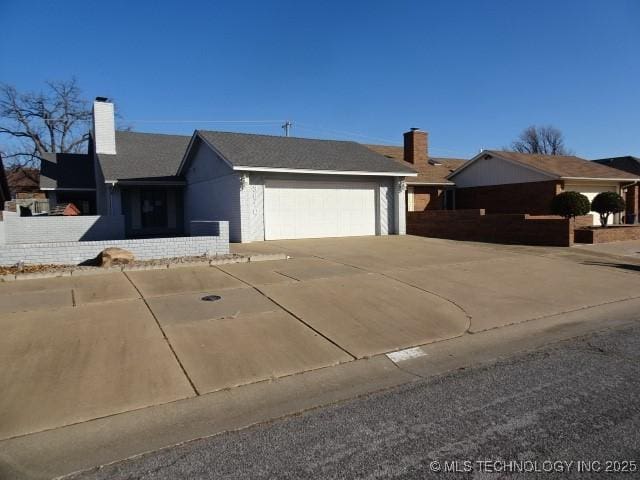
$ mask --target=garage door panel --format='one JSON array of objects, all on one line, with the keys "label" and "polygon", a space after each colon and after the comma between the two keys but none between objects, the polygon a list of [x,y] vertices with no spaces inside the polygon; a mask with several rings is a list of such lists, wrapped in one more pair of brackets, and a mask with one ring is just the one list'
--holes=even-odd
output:
[{"label": "garage door panel", "polygon": [[265,183],[265,236],[266,240],[293,238],[314,238],[338,236],[376,235],[376,185],[368,183],[272,181]]}]

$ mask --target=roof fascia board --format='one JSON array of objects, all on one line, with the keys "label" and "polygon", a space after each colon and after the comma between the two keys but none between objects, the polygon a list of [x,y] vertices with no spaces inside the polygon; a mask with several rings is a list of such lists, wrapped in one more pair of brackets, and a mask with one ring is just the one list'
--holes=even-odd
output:
[{"label": "roof fascia board", "polygon": [[186,185],[186,181],[179,180],[173,181],[166,181],[144,180],[128,180],[119,180],[112,183],[122,186],[155,186],[153,185],[162,186],[182,186]]},{"label": "roof fascia board", "polygon": [[327,174],[330,175],[349,175],[372,176],[385,176],[408,177],[416,177],[418,173],[398,172],[383,172],[361,171],[349,171],[327,170],[301,169],[266,167],[233,166],[233,171],[247,171],[266,172],[289,173]]},{"label": "roof fascia board", "polygon": [[407,185],[421,186],[419,185],[428,186],[433,185],[435,186],[440,185],[453,186],[456,184],[452,182],[420,182],[406,181]]},{"label": "roof fascia board", "polygon": [[40,190],[45,191],[94,191],[97,189],[95,188],[68,188],[48,187],[41,187]]},{"label": "roof fascia board", "polygon": [[563,180],[589,181],[611,181],[620,183],[631,182],[635,182],[640,181],[640,178],[635,178],[631,177],[627,178],[611,178],[589,177],[568,177],[562,176],[564,177],[559,177]]}]

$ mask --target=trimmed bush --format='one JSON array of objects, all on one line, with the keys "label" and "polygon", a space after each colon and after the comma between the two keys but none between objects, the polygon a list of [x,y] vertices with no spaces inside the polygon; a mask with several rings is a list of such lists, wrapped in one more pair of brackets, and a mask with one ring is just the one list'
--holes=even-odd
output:
[{"label": "trimmed bush", "polygon": [[591,210],[589,199],[585,195],[572,191],[567,191],[556,195],[552,201],[551,210],[553,214],[562,216],[566,218],[576,218],[574,217],[588,214]]},{"label": "trimmed bush", "polygon": [[608,220],[610,215],[624,211],[626,206],[623,198],[617,192],[600,192],[594,199],[591,204],[591,210],[596,211],[600,216],[601,225],[606,228]]}]

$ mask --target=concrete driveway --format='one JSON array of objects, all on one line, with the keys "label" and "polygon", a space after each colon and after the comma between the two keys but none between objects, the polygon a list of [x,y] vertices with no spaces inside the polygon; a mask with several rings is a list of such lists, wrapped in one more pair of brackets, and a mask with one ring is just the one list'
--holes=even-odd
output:
[{"label": "concrete driveway", "polygon": [[[186,267],[0,283],[0,391],[0,440],[238,386],[304,372],[492,328],[633,297],[640,295],[640,274],[556,257],[553,249],[532,252],[495,246],[410,237],[370,237],[270,242],[233,246],[240,253],[288,253],[292,259],[224,265],[217,267]],[[220,297],[217,301],[203,301],[208,294]]]}]

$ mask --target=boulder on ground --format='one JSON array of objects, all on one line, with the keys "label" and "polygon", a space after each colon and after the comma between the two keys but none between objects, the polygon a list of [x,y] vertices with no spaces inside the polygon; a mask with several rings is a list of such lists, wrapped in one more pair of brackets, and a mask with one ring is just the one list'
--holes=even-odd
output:
[{"label": "boulder on ground", "polygon": [[128,264],[134,261],[134,255],[130,252],[124,249],[115,247],[111,247],[102,251],[98,256],[98,265],[104,267],[109,267],[119,265],[123,265]]}]

